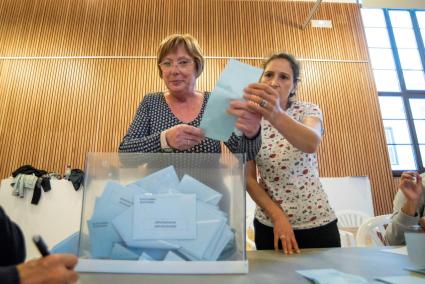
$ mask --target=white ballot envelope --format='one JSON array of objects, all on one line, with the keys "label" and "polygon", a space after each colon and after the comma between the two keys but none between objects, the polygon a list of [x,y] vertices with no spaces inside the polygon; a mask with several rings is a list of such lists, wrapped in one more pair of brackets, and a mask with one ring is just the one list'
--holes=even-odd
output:
[{"label": "white ballot envelope", "polygon": [[140,240],[158,239],[165,240],[194,239],[197,237],[196,222],[196,194],[145,194],[134,196],[133,229],[133,239]]}]

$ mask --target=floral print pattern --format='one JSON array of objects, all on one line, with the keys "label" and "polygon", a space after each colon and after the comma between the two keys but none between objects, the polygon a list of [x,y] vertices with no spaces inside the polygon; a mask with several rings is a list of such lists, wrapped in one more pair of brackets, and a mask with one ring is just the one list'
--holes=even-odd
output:
[{"label": "floral print pattern", "polygon": [[[262,145],[259,152],[256,157],[256,162],[260,177],[260,183],[275,203],[276,202],[282,208],[294,229],[307,229],[325,225],[336,219],[335,215],[329,204],[327,196],[323,189],[319,179],[318,166],[316,153],[305,153],[292,146],[268,121],[262,120]],[[296,101],[291,104],[286,113],[296,120],[301,121],[306,117],[316,117],[323,121],[322,113],[319,107],[310,103]],[[263,224],[269,226],[273,226],[271,219],[266,215],[264,210],[257,206],[256,211],[256,218]]]}]

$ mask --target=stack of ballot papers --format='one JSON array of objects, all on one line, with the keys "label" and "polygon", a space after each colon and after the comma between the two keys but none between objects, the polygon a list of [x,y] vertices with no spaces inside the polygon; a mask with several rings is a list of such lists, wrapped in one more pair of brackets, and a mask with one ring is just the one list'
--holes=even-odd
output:
[{"label": "stack of ballot papers", "polygon": [[155,261],[217,261],[221,254],[234,244],[234,232],[228,224],[227,214],[219,209],[218,204],[223,195],[188,175],[184,175],[180,181],[172,165],[130,184],[123,185],[113,181],[108,181],[101,196],[96,198],[93,213],[87,222],[91,257],[105,259]]}]

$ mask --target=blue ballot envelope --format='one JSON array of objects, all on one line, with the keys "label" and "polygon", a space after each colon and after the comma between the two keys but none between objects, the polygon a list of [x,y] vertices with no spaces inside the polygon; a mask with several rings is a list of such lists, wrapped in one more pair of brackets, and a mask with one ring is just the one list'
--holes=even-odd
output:
[{"label": "blue ballot envelope", "polygon": [[182,193],[187,193],[185,194],[191,193],[196,194],[196,198],[204,202],[209,203],[217,206],[223,195],[210,187],[200,182],[192,177],[188,175],[184,175],[177,188],[178,191]]},{"label": "blue ballot envelope", "polygon": [[312,269],[310,270],[297,270],[296,272],[311,280],[315,283],[320,284],[335,284],[339,283],[354,284],[365,284],[370,283],[366,279],[360,276],[346,273],[333,269]]},{"label": "blue ballot envelope", "polygon": [[143,252],[141,250],[139,254],[137,251],[133,251],[130,249],[118,243],[115,243],[113,246],[111,254],[111,259],[122,260],[137,260],[139,259],[139,255]]},{"label": "blue ballot envelope", "polygon": [[223,237],[221,236],[223,229],[226,225],[227,219],[217,208],[208,204],[202,202],[198,202],[197,205],[197,225],[198,235],[197,239],[193,240],[178,240],[174,242],[182,247],[178,251],[190,259],[195,260],[199,260],[203,259],[208,260],[214,260],[207,258],[206,252],[209,246],[214,244],[214,241],[217,236]]},{"label": "blue ballot envelope", "polygon": [[115,182],[109,181],[106,185],[102,196],[96,199],[94,212],[91,218],[94,220],[111,220],[118,214],[122,212],[128,208],[133,205],[133,198],[134,194],[132,190],[126,187]]},{"label": "blue ballot envelope", "polygon": [[55,245],[50,251],[52,253],[66,253],[71,254],[78,255],[79,234],[79,232],[75,232],[69,236],[65,239]]},{"label": "blue ballot envelope", "polygon": [[213,90],[208,102],[202,119],[200,125],[201,128],[205,130],[205,137],[222,141],[227,141],[235,129],[236,117],[226,113],[231,100],[243,100],[243,89],[252,83],[258,82],[262,73],[262,69],[251,66],[233,59],[230,59],[220,76]]},{"label": "blue ballot envelope", "polygon": [[123,241],[116,230],[112,225],[111,221],[87,220],[88,227],[89,233],[90,246],[91,256],[95,258],[110,258],[112,250],[114,243],[121,242]]},{"label": "blue ballot envelope", "polygon": [[180,181],[173,166],[169,166],[149,175],[135,182],[128,185],[129,186],[135,186],[139,187],[148,192],[153,193],[176,193],[176,189]]}]

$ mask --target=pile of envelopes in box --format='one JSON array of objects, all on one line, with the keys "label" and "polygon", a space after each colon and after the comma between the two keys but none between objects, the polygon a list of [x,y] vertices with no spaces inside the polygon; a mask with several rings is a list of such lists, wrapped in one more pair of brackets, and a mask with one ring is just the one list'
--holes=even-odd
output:
[{"label": "pile of envelopes in box", "polygon": [[228,224],[226,213],[220,211],[218,204],[223,195],[186,174],[180,181],[172,165],[125,186],[109,180],[101,196],[96,198],[93,214],[87,222],[89,231],[90,252],[92,258],[136,260],[205,261],[216,261],[224,251],[232,247],[234,243],[234,233]]}]

